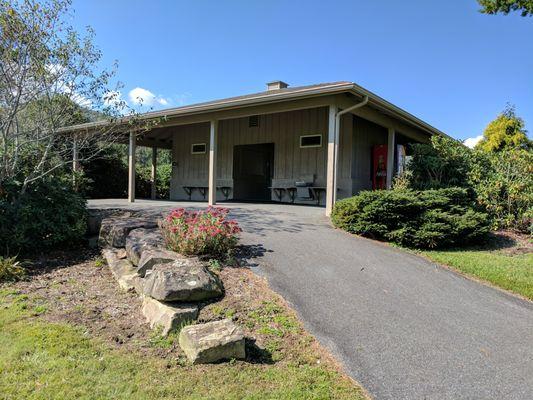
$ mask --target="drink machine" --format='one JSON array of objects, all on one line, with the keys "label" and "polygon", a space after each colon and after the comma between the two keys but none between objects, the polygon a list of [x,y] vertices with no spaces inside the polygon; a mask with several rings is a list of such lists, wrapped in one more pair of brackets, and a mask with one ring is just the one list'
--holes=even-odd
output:
[{"label": "drink machine", "polygon": [[373,154],[372,185],[374,190],[381,189],[386,189],[387,169],[387,145],[374,145],[373,148]]}]

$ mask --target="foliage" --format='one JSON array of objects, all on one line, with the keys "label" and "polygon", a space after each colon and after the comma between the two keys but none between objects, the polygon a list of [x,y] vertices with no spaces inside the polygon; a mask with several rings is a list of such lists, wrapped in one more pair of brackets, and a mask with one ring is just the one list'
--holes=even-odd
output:
[{"label": "foliage", "polygon": [[28,189],[22,196],[19,195],[21,183],[14,181],[4,186],[4,191],[0,196],[0,251],[10,254],[36,252],[77,242],[82,238],[86,230],[86,203],[82,196],[73,189],[70,177],[66,176],[47,175],[46,177],[32,185]]},{"label": "foliage", "polygon": [[488,231],[487,214],[476,211],[467,190],[459,188],[448,188],[444,189],[419,191],[397,189],[388,191],[365,191],[354,197],[342,200],[336,203],[332,215],[332,221],[335,226],[348,231],[381,240],[386,240],[406,247],[425,248],[439,248],[475,242],[483,238]]},{"label": "foliage", "polygon": [[489,167],[475,186],[478,201],[487,211],[490,215],[496,228],[510,228],[525,232],[533,233],[533,150],[519,150],[506,150],[490,155],[489,160]]},{"label": "foliage", "polygon": [[522,16],[533,15],[533,0],[478,0],[478,2],[482,7],[481,12],[488,14],[494,14],[501,13],[508,14],[512,11],[520,11]]},{"label": "foliage", "polygon": [[516,115],[514,107],[508,106],[497,118],[490,122],[484,131],[483,138],[475,147],[487,152],[492,152],[501,151],[507,149],[515,149],[520,148],[527,149],[531,147],[531,142],[528,138],[523,119]]},{"label": "foliage", "polygon": [[[123,198],[127,197],[128,172],[127,148],[123,145],[115,144],[102,149],[100,156],[82,164],[83,174],[86,181],[86,197],[91,198]],[[151,198],[151,148],[138,147],[137,152],[136,175],[136,196],[140,198]],[[163,199],[168,199],[170,195],[171,164],[170,157],[170,151],[158,149],[157,165],[156,198]]]},{"label": "foliage", "polygon": [[121,159],[120,155],[113,146],[102,150],[99,157],[84,163],[82,163],[83,175],[85,182],[85,195],[89,198],[125,198],[127,195],[128,175],[128,171],[127,167]]},{"label": "foliage", "polygon": [[[29,0],[12,1],[0,0],[0,127],[0,146],[2,153],[0,160],[0,187],[9,180],[21,180],[20,195],[33,183],[71,163],[74,141],[81,154],[90,157],[96,138],[87,134],[67,135],[60,131],[62,127],[86,121],[90,113],[85,108],[91,107],[107,118],[115,118],[125,111],[126,104],[113,97],[117,92],[108,88],[113,72],[97,70],[102,53],[93,45],[94,33],[89,27],[83,37],[68,24],[69,18],[70,0],[51,0],[44,2]],[[99,131],[98,140],[111,140],[116,136],[113,123]]]},{"label": "foliage", "polygon": [[[156,198],[163,199],[168,199],[170,195],[171,166],[168,162],[167,164],[161,164],[157,165],[156,186]],[[149,198],[151,194],[151,167],[140,165],[136,167],[137,172],[136,179],[136,195],[141,198]]]},{"label": "foliage", "polygon": [[236,221],[228,219],[229,210],[221,207],[210,207],[204,211],[187,211],[182,208],[173,210],[165,219],[160,222],[160,226],[167,246],[170,249],[184,255],[203,255],[207,254],[216,257],[227,255],[230,250],[235,247],[238,241],[238,235],[241,230]]},{"label": "foliage", "polygon": [[470,181],[477,170],[474,166],[481,163],[481,158],[469,149],[456,140],[440,136],[433,136],[431,140],[431,144],[415,144],[411,145],[413,154],[408,166],[408,175],[403,178],[409,180],[403,185],[413,189],[419,190],[430,189],[436,189],[450,187],[470,187]]},{"label": "foliage", "polygon": [[493,152],[487,152],[476,149],[470,149],[455,140],[438,137],[433,137],[431,144],[417,144],[412,146],[413,155],[403,175],[395,179],[394,187],[398,189],[410,189],[417,190],[459,187],[466,189],[469,195],[488,214],[494,228],[511,228],[526,232],[531,230],[533,209],[533,149],[509,148]]},{"label": "foliage", "polygon": [[25,269],[21,266],[20,262],[16,260],[16,257],[4,257],[0,256],[0,282],[14,282],[23,279],[26,275]]}]

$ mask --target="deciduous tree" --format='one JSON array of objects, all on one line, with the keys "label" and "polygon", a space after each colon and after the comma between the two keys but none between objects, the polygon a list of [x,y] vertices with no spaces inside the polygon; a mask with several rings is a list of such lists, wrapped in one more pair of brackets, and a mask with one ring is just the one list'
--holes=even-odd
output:
[{"label": "deciduous tree", "polygon": [[515,107],[508,105],[504,111],[488,124],[483,134],[483,139],[475,146],[483,151],[490,152],[500,151],[506,149],[529,148],[532,142],[528,139],[524,121],[516,115]]},{"label": "deciduous tree", "polygon": [[[28,186],[65,166],[72,158],[72,149],[75,140],[80,154],[87,158],[94,157],[101,147],[94,145],[95,140],[113,142],[116,135],[115,122],[122,118],[129,110],[124,102],[120,100],[117,88],[109,88],[115,70],[99,70],[101,53],[94,43],[94,33],[89,27],[83,36],[67,23],[71,0],[0,0],[0,190],[7,181],[17,181],[22,195]],[[62,127],[86,121],[88,109],[97,110],[100,116],[107,118],[110,123],[101,129],[97,137],[85,134],[67,135],[61,131]]]},{"label": "deciduous tree", "polygon": [[513,11],[517,11],[521,12],[521,15],[524,16],[533,15],[533,0],[478,0],[478,2],[482,7],[480,11],[487,14],[495,14],[500,13],[507,14]]}]

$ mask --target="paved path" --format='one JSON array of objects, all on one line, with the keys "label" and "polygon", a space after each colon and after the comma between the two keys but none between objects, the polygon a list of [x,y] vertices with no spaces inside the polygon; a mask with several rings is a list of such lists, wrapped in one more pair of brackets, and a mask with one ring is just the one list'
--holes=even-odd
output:
[{"label": "paved path", "polygon": [[310,331],[341,360],[349,374],[362,384],[375,399],[533,399],[533,304],[472,281],[420,258],[375,242],[354,237],[330,227],[321,209],[310,207],[269,205],[236,204],[230,206],[233,215],[238,218],[244,229],[242,240],[249,255],[249,264],[268,279],[272,287],[289,301],[297,311]]}]

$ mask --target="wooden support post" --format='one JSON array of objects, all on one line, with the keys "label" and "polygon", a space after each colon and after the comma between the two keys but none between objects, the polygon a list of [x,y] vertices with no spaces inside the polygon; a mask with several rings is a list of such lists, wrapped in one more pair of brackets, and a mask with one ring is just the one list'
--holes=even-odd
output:
[{"label": "wooden support post", "polygon": [[217,159],[216,155],[217,151],[218,121],[212,120],[210,124],[210,131],[209,154],[209,168],[208,191],[208,205],[216,205],[216,195],[217,191],[216,186],[216,178],[217,170],[216,163]]},{"label": "wooden support post", "polygon": [[74,172],[78,172],[80,169],[79,157],[78,148],[78,144],[77,139],[78,138],[74,137],[73,142],[73,148],[72,153],[73,151],[72,157],[73,155],[72,162],[72,169]]},{"label": "wooden support post", "polygon": [[73,186],[77,192],[78,189],[78,185],[77,178],[76,174],[80,171],[80,165],[79,160],[78,145],[77,138],[75,135],[73,139],[72,156],[72,173],[73,171],[72,178]]},{"label": "wooden support post", "polygon": [[339,166],[338,168],[339,160],[340,136],[341,117],[338,116],[339,109],[336,107],[335,126],[335,144],[334,149],[335,147],[334,160],[334,175],[333,185],[334,189],[332,194],[333,196],[332,205],[336,204],[337,199],[338,185],[338,180]]},{"label": "wooden support post", "polygon": [[135,184],[136,166],[135,168],[136,160],[136,136],[134,132],[130,130],[129,143],[129,158],[128,187],[128,202],[135,202]]},{"label": "wooden support post", "polygon": [[157,149],[156,147],[152,147],[152,153],[151,174],[151,199],[154,200],[156,199],[156,195],[157,173]]},{"label": "wooden support post", "polygon": [[388,134],[387,157],[387,164],[386,187],[387,189],[391,189],[394,170],[394,165],[395,143],[395,132],[394,128],[388,128]]},{"label": "wooden support post", "polygon": [[326,192],[326,216],[330,216],[332,211],[336,196],[335,191],[336,191],[335,184],[335,171],[336,167],[335,163],[336,147],[336,129],[335,124],[337,107],[333,105],[329,106],[328,131],[328,137],[327,160]]}]

